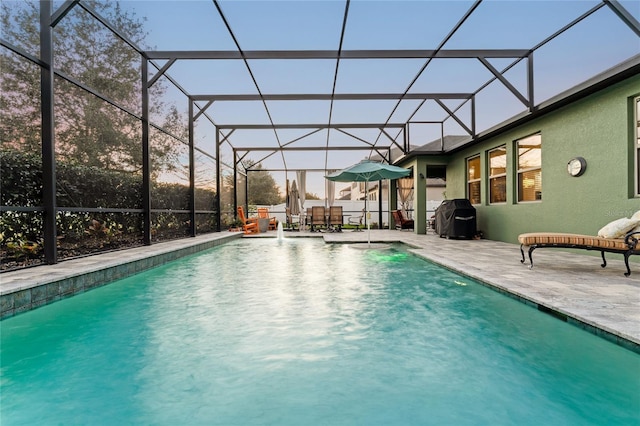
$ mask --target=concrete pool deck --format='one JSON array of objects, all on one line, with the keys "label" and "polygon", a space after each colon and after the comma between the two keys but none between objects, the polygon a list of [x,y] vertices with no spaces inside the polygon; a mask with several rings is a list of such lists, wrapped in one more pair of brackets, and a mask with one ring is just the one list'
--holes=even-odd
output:
[{"label": "concrete pool deck", "polygon": [[[622,256],[607,253],[607,268],[600,268],[600,256],[587,255],[583,252],[569,252],[552,249],[537,250],[534,254],[535,267],[531,270],[521,263],[519,245],[487,240],[448,240],[432,234],[420,235],[407,231],[371,230],[371,242],[401,242],[412,247],[411,251],[417,255],[475,279],[493,288],[634,351],[640,354],[640,262],[631,262],[631,277],[624,277],[625,268]],[[177,258],[219,245],[244,235],[238,233],[223,232],[113,252],[0,274],[0,314],[5,318],[171,261]],[[322,237],[328,243],[367,243],[367,232],[346,231],[339,233],[284,232],[285,238]],[[259,238],[276,238],[276,232],[272,231],[255,236]]]}]

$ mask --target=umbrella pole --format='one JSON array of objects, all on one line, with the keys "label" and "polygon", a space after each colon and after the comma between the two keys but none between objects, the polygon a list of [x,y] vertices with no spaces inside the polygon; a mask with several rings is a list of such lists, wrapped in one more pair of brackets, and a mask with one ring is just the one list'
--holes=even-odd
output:
[{"label": "umbrella pole", "polygon": [[368,181],[369,180],[365,181],[365,218],[367,225],[368,243],[368,247],[370,247],[370,217],[368,207]]}]

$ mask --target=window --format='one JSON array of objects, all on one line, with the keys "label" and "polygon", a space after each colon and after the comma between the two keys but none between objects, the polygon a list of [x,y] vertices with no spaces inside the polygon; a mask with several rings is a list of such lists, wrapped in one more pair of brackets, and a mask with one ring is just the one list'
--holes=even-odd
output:
[{"label": "window", "polygon": [[635,106],[636,128],[636,159],[635,163],[636,183],[636,195],[640,195],[640,97],[635,98]]},{"label": "window", "polygon": [[481,185],[480,162],[480,155],[467,159],[467,194],[468,198],[472,204],[481,204]]},{"label": "window", "polygon": [[506,202],[506,162],[507,158],[506,153],[506,145],[489,151],[489,197],[490,203],[502,203]]},{"label": "window", "polygon": [[518,198],[518,202],[534,201],[538,201],[542,199],[541,162],[541,134],[536,134],[517,141],[516,140],[517,149]]}]

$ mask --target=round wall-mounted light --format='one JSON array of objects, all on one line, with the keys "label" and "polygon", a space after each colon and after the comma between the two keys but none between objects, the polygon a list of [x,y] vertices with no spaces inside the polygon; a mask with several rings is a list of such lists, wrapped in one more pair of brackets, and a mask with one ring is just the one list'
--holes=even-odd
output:
[{"label": "round wall-mounted light", "polygon": [[585,172],[587,165],[586,160],[582,157],[575,157],[568,162],[567,166],[567,170],[570,175],[574,177],[580,176]]}]

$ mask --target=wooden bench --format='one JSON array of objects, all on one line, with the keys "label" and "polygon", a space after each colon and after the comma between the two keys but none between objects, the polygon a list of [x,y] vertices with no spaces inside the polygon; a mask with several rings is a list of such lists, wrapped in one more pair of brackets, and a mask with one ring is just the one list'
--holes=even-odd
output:
[{"label": "wooden bench", "polygon": [[558,233],[527,233],[519,235],[518,239],[521,245],[520,249],[522,257],[521,263],[525,262],[524,246],[529,247],[528,251],[528,255],[530,263],[529,268],[533,268],[532,252],[537,248],[544,248],[546,247],[579,249],[600,251],[603,262],[601,265],[604,268],[607,264],[605,257],[605,252],[618,253],[624,256],[625,265],[627,270],[625,276],[630,277],[629,256],[640,254],[640,232],[630,232],[623,238],[606,238],[594,236],[576,234]]}]

